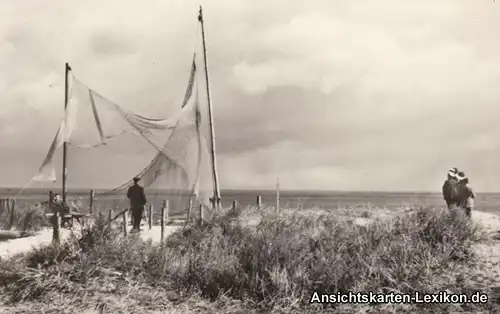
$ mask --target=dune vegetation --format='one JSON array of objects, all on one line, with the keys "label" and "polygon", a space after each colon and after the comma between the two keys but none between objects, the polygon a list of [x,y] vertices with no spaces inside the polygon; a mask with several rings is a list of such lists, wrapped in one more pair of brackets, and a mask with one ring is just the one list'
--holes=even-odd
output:
[{"label": "dune vegetation", "polygon": [[[162,313],[166,312],[235,313],[386,313],[422,312],[433,313],[490,311],[494,306],[492,302],[485,304],[330,304],[309,303],[314,292],[321,294],[356,292],[393,293],[436,293],[440,291],[471,294],[477,290],[471,282],[464,279],[468,268],[476,262],[470,246],[481,238],[479,229],[459,211],[428,208],[412,209],[388,219],[370,218],[371,222],[364,225],[358,224],[335,211],[299,211],[289,210],[275,213],[271,210],[244,209],[228,210],[202,225],[191,225],[177,231],[160,244],[143,241],[133,234],[123,238],[119,224],[107,228],[105,220],[98,220],[92,225],[59,246],[49,246],[0,261],[0,288],[5,311],[12,313],[39,313],[51,310],[60,313]],[[365,211],[357,214],[361,217],[377,216]]]}]

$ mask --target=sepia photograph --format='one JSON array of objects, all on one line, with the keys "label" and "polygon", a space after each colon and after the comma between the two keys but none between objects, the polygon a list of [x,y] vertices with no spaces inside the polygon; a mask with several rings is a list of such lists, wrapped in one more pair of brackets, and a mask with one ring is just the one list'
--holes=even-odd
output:
[{"label": "sepia photograph", "polygon": [[223,0],[118,1],[0,0],[0,314],[70,313],[83,314],[132,313],[500,313],[500,181],[496,174],[500,158],[500,6],[493,0],[310,0]]}]

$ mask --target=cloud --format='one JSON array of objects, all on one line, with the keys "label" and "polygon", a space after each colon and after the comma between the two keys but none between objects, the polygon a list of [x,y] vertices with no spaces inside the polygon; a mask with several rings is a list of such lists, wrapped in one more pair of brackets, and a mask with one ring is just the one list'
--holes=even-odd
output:
[{"label": "cloud", "polygon": [[[453,165],[464,168],[478,190],[499,190],[492,168],[500,146],[497,140],[500,129],[497,124],[500,75],[500,43],[497,32],[500,27],[500,8],[495,3],[463,1],[334,1],[217,1],[204,3],[212,96],[215,113],[219,168],[222,187],[262,187],[275,184],[276,173],[281,175],[282,186],[297,189],[438,190],[445,170]],[[7,1],[0,3],[0,68],[6,69],[0,73],[0,147],[11,152],[1,156],[0,177],[16,177],[4,184],[22,185],[29,178],[28,169],[37,169],[55,132],[63,111],[64,62],[69,62],[78,78],[112,101],[143,115],[162,116],[175,110],[183,99],[193,50],[200,52],[200,38],[196,23],[198,4],[193,1],[149,1],[147,6],[139,2],[117,1],[87,1],[77,4],[64,1],[52,1],[50,6],[34,1]],[[22,153],[31,155],[23,160],[15,157]]]}]

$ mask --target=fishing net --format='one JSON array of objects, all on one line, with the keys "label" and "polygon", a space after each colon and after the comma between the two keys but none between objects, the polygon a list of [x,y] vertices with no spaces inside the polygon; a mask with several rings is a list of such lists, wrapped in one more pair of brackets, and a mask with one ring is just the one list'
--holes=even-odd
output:
[{"label": "fishing net", "polygon": [[90,211],[90,189],[94,190],[93,205],[94,211],[106,209],[122,210],[129,207],[129,202],[126,196],[127,190],[132,183],[132,178],[136,176],[142,179],[140,183],[145,189],[148,202],[158,214],[164,200],[168,200],[170,214],[185,214],[190,206],[204,205],[211,208],[210,198],[213,194],[213,182],[210,152],[210,133],[208,106],[200,100],[199,94],[197,61],[196,56],[193,60],[187,88],[182,103],[176,106],[177,110],[171,111],[165,106],[164,118],[150,118],[127,110],[106,98],[85,84],[76,77],[71,74],[68,102],[64,117],[40,170],[33,179],[32,185],[53,188],[56,193],[60,191],[62,175],[62,148],[64,140],[68,143],[67,156],[67,203],[72,207]]}]

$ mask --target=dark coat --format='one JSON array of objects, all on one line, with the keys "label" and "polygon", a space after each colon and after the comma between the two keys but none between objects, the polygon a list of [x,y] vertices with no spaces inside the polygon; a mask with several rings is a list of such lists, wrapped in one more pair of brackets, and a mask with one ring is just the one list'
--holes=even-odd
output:
[{"label": "dark coat", "polygon": [[138,185],[134,185],[128,188],[127,197],[129,198],[131,207],[132,206],[144,206],[147,202],[147,200],[144,192],[144,188]]},{"label": "dark coat", "polygon": [[458,181],[454,178],[448,178],[444,183],[442,187],[442,194],[444,199],[447,203],[449,205],[458,205],[458,199],[454,196],[452,191],[454,186],[458,184]]}]

